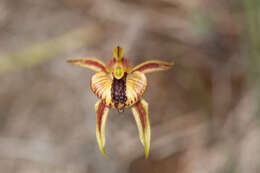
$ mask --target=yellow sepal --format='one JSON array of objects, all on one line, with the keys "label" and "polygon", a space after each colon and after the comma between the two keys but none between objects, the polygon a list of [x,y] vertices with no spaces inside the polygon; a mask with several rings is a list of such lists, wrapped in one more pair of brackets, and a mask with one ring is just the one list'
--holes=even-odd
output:
[{"label": "yellow sepal", "polygon": [[140,138],[142,144],[143,144],[145,151],[145,158],[148,158],[149,156],[150,143],[150,139],[151,135],[149,118],[148,111],[148,104],[145,100],[141,99],[140,101],[135,104],[132,108],[132,111],[137,125]]},{"label": "yellow sepal", "polygon": [[118,46],[116,48],[115,47],[113,51],[114,57],[117,61],[121,61],[121,60],[123,57],[124,52],[123,48],[122,48]]},{"label": "yellow sepal", "polygon": [[104,103],[104,101],[100,100],[95,104],[96,120],[96,136],[98,144],[100,150],[104,157],[106,154],[104,150],[105,142],[105,126],[109,110],[109,109]]}]

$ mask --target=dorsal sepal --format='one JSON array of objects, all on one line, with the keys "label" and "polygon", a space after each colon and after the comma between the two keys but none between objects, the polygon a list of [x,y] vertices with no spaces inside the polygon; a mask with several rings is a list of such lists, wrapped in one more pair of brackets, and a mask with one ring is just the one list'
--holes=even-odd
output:
[{"label": "dorsal sepal", "polygon": [[118,46],[116,48],[115,47],[113,51],[114,57],[116,60],[117,61],[121,61],[123,57],[124,52],[123,48],[122,48]]}]

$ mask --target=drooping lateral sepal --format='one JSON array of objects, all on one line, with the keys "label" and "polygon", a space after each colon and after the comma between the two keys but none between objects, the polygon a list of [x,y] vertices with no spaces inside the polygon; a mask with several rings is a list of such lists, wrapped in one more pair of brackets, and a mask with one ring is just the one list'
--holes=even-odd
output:
[{"label": "drooping lateral sepal", "polygon": [[142,144],[143,144],[145,151],[145,156],[147,159],[149,155],[150,143],[150,137],[151,135],[149,118],[148,111],[148,104],[145,100],[141,99],[140,101],[135,104],[132,108],[132,111],[137,125],[140,138]]},{"label": "drooping lateral sepal", "polygon": [[105,126],[109,110],[109,108],[105,106],[104,100],[100,100],[95,104],[96,120],[96,136],[99,148],[103,155],[106,156],[106,154],[104,150],[105,142]]},{"label": "drooping lateral sepal", "polygon": [[172,65],[175,63],[170,63],[162,61],[154,60],[149,60],[151,61],[147,61],[134,67],[133,71],[139,71],[145,73],[153,72],[156,71],[167,70],[172,67]]},{"label": "drooping lateral sepal", "polygon": [[95,58],[80,58],[78,59],[72,59],[67,61],[68,63],[79,66],[91,69],[92,70],[100,72],[99,71],[107,72],[107,69],[105,64],[101,61]]}]

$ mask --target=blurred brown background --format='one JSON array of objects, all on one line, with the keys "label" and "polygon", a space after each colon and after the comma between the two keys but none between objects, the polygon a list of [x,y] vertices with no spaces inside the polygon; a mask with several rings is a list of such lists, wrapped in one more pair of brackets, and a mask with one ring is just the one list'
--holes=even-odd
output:
[{"label": "blurred brown background", "polygon": [[[259,87],[260,55],[259,23],[260,19],[260,0],[149,0],[103,0],[99,1],[83,0],[0,0],[0,172],[9,173],[127,173],[237,173],[258,173],[260,169]],[[104,158],[98,149],[95,134],[95,120],[94,105],[97,99],[91,91],[89,84],[92,71],[67,64],[66,59],[85,56],[96,57],[107,62],[112,56],[112,50],[117,44],[125,48],[125,56],[136,65],[146,60],[157,59],[168,61],[175,61],[176,65],[169,71],[148,74],[149,86],[144,96],[149,103],[152,133],[150,159],[144,160],[144,151],[139,139],[136,126],[130,109],[121,114],[114,110],[110,111],[106,129],[107,142],[105,147],[110,158]]]}]

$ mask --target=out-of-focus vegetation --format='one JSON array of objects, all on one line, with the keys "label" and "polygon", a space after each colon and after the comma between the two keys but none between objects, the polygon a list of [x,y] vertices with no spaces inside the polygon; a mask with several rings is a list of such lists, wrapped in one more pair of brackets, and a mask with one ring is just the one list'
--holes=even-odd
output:
[{"label": "out-of-focus vegetation", "polygon": [[[258,32],[260,23],[260,0],[191,0],[187,1],[173,0],[96,1],[84,0],[46,0],[42,1],[24,0],[0,0],[0,161],[0,170],[9,173],[66,172],[87,173],[103,172],[120,173],[125,172],[206,173],[210,172],[215,173],[223,172],[232,173],[258,173],[260,169],[260,130],[259,125],[260,91],[260,36]],[[89,81],[93,72],[65,64],[68,58],[87,56],[94,57],[107,61],[112,57],[112,49],[118,45],[125,48],[125,54],[135,65],[148,59],[174,60],[176,64],[172,70],[148,75],[150,86],[143,97],[149,102],[152,136],[150,158],[145,161],[143,149],[140,143],[135,122],[129,109],[121,114],[114,110],[109,113],[107,125],[107,138],[106,147],[109,157],[104,159],[97,147],[95,133],[95,120],[94,105],[97,99],[90,90]]]},{"label": "out-of-focus vegetation", "polygon": [[94,26],[93,28],[89,27],[88,28],[84,27],[57,37],[58,38],[52,39],[50,38],[49,40],[38,43],[15,53],[11,53],[7,55],[3,55],[0,60],[0,64],[1,68],[0,75],[8,72],[17,70],[36,65],[43,63],[48,60],[54,57],[64,53],[65,50],[69,49],[73,50],[84,46],[88,46],[97,40],[98,36],[95,34],[99,28]]},{"label": "out-of-focus vegetation", "polygon": [[[245,22],[247,34],[245,37],[246,43],[244,46],[248,48],[249,53],[247,54],[249,59],[248,64],[249,77],[251,81],[251,83],[255,84],[256,90],[260,90],[260,80],[258,76],[260,75],[260,68],[259,70],[260,64],[260,36],[258,32],[260,23],[259,18],[260,2],[256,0],[250,1],[248,1],[244,0]],[[258,101],[260,98],[260,91],[256,91],[257,94],[258,92]],[[258,108],[260,105],[259,103]]]}]

